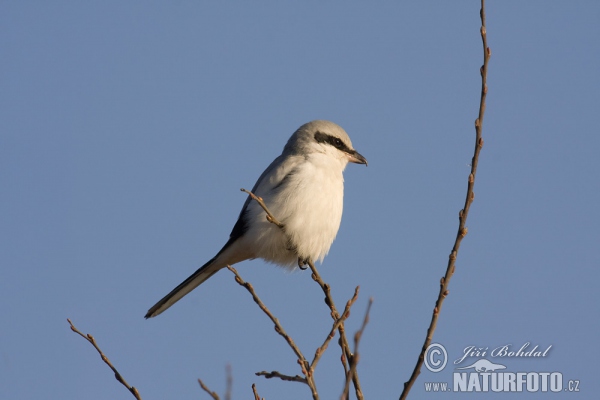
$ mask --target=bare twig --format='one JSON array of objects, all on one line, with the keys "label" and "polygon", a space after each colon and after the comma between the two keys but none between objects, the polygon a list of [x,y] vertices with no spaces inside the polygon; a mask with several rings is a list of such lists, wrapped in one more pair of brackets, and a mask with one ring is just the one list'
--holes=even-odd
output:
[{"label": "bare twig", "polygon": [[[254,301],[261,309],[271,320],[275,325],[275,331],[285,339],[288,344],[292,349],[298,358],[304,362],[306,361],[304,356],[291,337],[286,333],[284,329],[281,325],[278,320],[264,304],[255,292],[253,286],[249,283],[244,281],[239,274],[236,269],[228,265],[227,268],[235,274],[235,279],[237,283],[247,289],[247,290],[252,296]],[[306,364],[305,367],[309,367]]]},{"label": "bare twig", "polygon": [[349,390],[350,382],[353,378],[356,373],[356,369],[359,359],[359,354],[358,350],[359,344],[369,319],[370,310],[373,302],[373,298],[370,298],[368,304],[364,319],[361,328],[355,333],[354,340],[354,355],[351,360],[350,363],[348,374],[347,374],[345,383],[344,390],[341,396],[341,400],[345,400],[349,398]]},{"label": "bare twig", "polygon": [[232,398],[233,378],[231,365],[228,364],[226,367],[226,386],[225,397],[224,395],[225,400],[231,400]]},{"label": "bare twig", "polygon": [[90,334],[85,335],[76,328],[69,318],[67,320],[70,325],[70,329],[74,332],[78,334],[92,344],[97,351],[100,355],[102,360],[108,365],[115,375],[116,380],[123,384],[136,399],[141,400],[141,397],[138,391],[135,387],[129,385],[126,381],[122,376],[112,364],[108,358],[104,355],[102,351],[97,344],[93,336]]},{"label": "bare twig", "polygon": [[274,323],[276,332],[285,339],[288,344],[292,349],[298,358],[298,362],[306,379],[305,382],[309,387],[315,400],[319,398],[315,383],[312,375],[310,372],[310,365],[298,347],[290,336],[286,332],[278,320],[264,304],[255,292],[253,286],[249,283],[244,281],[239,274],[236,269],[228,265],[227,268],[235,274],[235,279],[237,283],[245,288],[252,296],[254,301],[271,320]]},{"label": "bare twig", "polygon": [[252,388],[254,396],[254,399],[257,400],[261,400],[256,388],[256,385],[254,384],[252,384]]},{"label": "bare twig", "polygon": [[[349,364],[352,360],[353,356],[345,332],[344,321],[347,317],[346,310],[344,312],[345,318],[341,318],[331,295],[330,286],[324,282],[315,266],[311,259],[301,261],[308,264],[312,272],[312,278],[319,284],[325,295],[325,302],[331,310],[331,316],[334,321],[334,325],[340,335],[339,343],[342,350],[341,360],[344,370],[346,376],[349,371]],[[270,212],[262,199],[251,192],[242,188],[241,191],[245,192],[253,199],[258,202],[265,212],[267,220],[284,230],[284,225],[277,220],[274,215]],[[305,359],[298,360],[309,385],[312,380],[312,375],[314,371],[314,367],[320,358],[319,348],[313,360],[313,364],[312,368]],[[358,400],[362,400],[363,396],[358,375],[355,373],[352,374],[352,381],[355,388],[355,392]],[[249,290],[248,287],[238,281],[239,275],[236,270],[228,266],[229,269],[236,274],[236,281]],[[353,297],[347,309],[357,300]],[[322,347],[323,352],[327,346],[328,339]],[[271,315],[266,314],[275,322],[276,319]],[[313,390],[313,398],[316,394],[316,390]],[[358,286],[355,291],[355,297],[358,291]]]},{"label": "bare twig", "polygon": [[276,371],[266,372],[268,371],[261,371],[254,374],[258,376],[263,376],[267,379],[278,378],[282,380],[287,381],[299,382],[307,384],[307,380],[304,378],[298,375],[293,376],[281,374],[280,372]]},{"label": "bare twig", "polygon": [[[340,317],[332,297],[330,289],[330,285],[324,282],[314,264],[310,259],[308,264],[312,272],[312,278],[319,284],[325,295],[325,302],[329,307],[331,311],[331,316],[334,321],[337,321]],[[344,324],[342,322],[337,328],[340,335],[339,343],[342,350],[342,354],[341,361],[343,365],[345,374],[347,375],[349,371],[348,363],[352,362],[353,355],[346,336]],[[353,374],[352,379],[356,395],[358,400],[362,400],[363,396],[358,374]]]},{"label": "bare twig", "polygon": [[[225,372],[227,376],[225,383],[225,400],[231,400],[231,392],[233,388],[233,376],[231,373],[231,365],[227,364],[225,368]],[[219,400],[219,395],[208,388],[202,381],[202,379],[198,378],[198,382],[201,388],[213,398],[213,400]]]},{"label": "bare twig", "polygon": [[344,311],[341,316],[341,317],[335,320],[330,331],[323,344],[316,350],[315,355],[311,364],[311,371],[314,371],[318,362],[323,354],[327,348],[329,343],[333,338],[340,325],[349,317],[350,313],[350,309],[353,304],[357,300],[359,291],[359,286],[357,286],[354,293],[353,297],[347,302]]},{"label": "bare twig", "polygon": [[[233,383],[233,379],[231,367],[230,365],[226,365],[226,383],[225,400],[231,400]],[[219,400],[220,398],[216,392],[210,390],[199,377],[198,382],[201,388],[207,393],[215,400]]]},{"label": "bare twig", "polygon": [[465,226],[469,210],[474,198],[474,194],[473,190],[480,151],[483,146],[483,140],[481,136],[483,121],[485,110],[485,101],[487,93],[487,80],[488,62],[491,55],[491,51],[487,44],[485,8],[485,0],[481,0],[481,7],[480,14],[482,25],[480,31],[482,40],[484,57],[483,58],[483,64],[480,70],[482,80],[479,112],[478,117],[475,122],[476,135],[474,153],[471,164],[471,171],[468,180],[468,187],[464,207],[459,213],[459,226],[454,245],[450,254],[445,275],[440,282],[440,289],[424,344],[419,355],[417,363],[409,380],[405,384],[400,399],[405,399],[418,376],[424,360],[425,353],[432,340],[444,299],[449,294],[448,287],[451,278],[455,270],[455,264],[461,242],[468,232],[467,227]]},{"label": "bare twig", "polygon": [[220,398],[216,392],[210,390],[204,383],[200,378],[198,378],[198,382],[201,388],[215,400],[220,400]]},{"label": "bare twig", "polygon": [[247,190],[243,188],[239,189],[243,192],[247,193],[252,199],[258,202],[261,207],[262,207],[266,214],[266,219],[270,222],[283,229],[284,225],[277,220],[271,213],[268,209],[262,198]]}]

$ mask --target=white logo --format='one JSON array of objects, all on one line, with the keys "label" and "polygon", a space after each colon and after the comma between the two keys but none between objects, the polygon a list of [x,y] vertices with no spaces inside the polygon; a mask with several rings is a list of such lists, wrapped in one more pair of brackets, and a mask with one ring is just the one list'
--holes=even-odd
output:
[{"label": "white logo", "polygon": [[[538,345],[531,347],[531,342],[527,342],[518,348],[508,344],[494,348],[470,346],[464,348],[462,356],[454,361],[454,371],[452,375],[452,382],[425,382],[425,392],[574,392],[579,392],[579,380],[575,379],[565,380],[562,373],[557,371],[551,372],[523,371],[511,372],[506,365],[490,361],[486,358],[496,359],[501,358],[504,363],[510,359],[537,358],[541,359],[547,357],[552,345],[541,349]],[[427,347],[423,361],[428,370],[435,373],[442,371],[447,364],[448,354],[444,346],[435,342]],[[464,367],[456,366],[469,358],[477,358]]]},{"label": "white logo", "polygon": [[474,368],[478,372],[492,372],[497,370],[506,369],[506,366],[501,364],[495,364],[491,362],[486,359],[481,359],[472,364],[472,365],[460,368],[455,368],[460,370]]},{"label": "white logo", "polygon": [[440,371],[444,369],[447,363],[448,356],[445,348],[442,344],[434,343],[429,345],[425,353],[424,361],[426,368],[430,371],[435,373]]}]

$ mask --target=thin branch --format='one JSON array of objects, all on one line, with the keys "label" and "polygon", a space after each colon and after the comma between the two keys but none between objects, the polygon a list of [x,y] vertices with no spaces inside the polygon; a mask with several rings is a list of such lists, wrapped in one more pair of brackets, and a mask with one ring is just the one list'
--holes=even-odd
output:
[{"label": "thin branch", "polygon": [[[325,302],[329,307],[331,311],[331,316],[335,323],[340,319],[340,315],[336,307],[330,292],[330,286],[323,281],[313,262],[310,260],[302,260],[302,263],[308,264],[312,272],[312,277],[319,285],[322,289],[325,295]],[[340,335],[339,343],[342,351],[341,361],[344,369],[344,373],[347,375],[349,371],[348,363],[352,361],[353,355],[348,344],[343,321],[337,325],[337,329]],[[251,196],[251,198],[258,202],[265,212],[267,220],[272,223],[283,229],[284,225],[278,221],[268,209],[262,198],[243,188],[240,190]],[[363,400],[363,396],[358,374],[354,373],[352,376],[352,381],[355,388],[355,392],[358,400]],[[300,363],[308,382],[312,382],[312,373],[313,371],[307,361],[301,362]],[[239,275],[235,271],[237,282]],[[313,398],[317,392],[313,390]],[[236,271],[235,270],[228,266],[229,270]]]},{"label": "thin branch", "polygon": [[261,309],[271,320],[274,323],[276,332],[283,337],[299,359],[303,361],[307,361],[306,360],[302,353],[293,340],[285,331],[281,325],[278,320],[271,312],[262,301],[255,292],[253,286],[249,283],[244,281],[241,277],[236,269],[228,265],[227,268],[235,274],[235,279],[237,283],[245,288],[252,296],[254,301]]},{"label": "thin branch", "polygon": [[[256,386],[253,382],[252,387],[253,392],[254,396],[254,399],[257,400],[261,400],[261,399],[257,391]],[[262,399],[264,400],[264,398]]]},{"label": "thin branch", "polygon": [[216,392],[210,390],[204,383],[200,378],[197,378],[198,382],[201,388],[215,400],[220,400],[220,398]]},{"label": "thin branch", "polygon": [[347,302],[344,311],[339,319],[335,320],[330,331],[323,344],[316,350],[315,355],[311,364],[311,371],[314,371],[318,362],[323,354],[327,348],[329,343],[333,338],[340,325],[343,324],[350,314],[350,309],[357,299],[359,291],[359,286],[357,286],[354,293],[353,297]]},{"label": "thin branch", "polygon": [[[334,321],[337,321],[340,317],[331,294],[330,285],[324,282],[314,264],[310,259],[308,264],[312,272],[312,279],[318,283],[325,295],[325,302],[329,307],[331,311],[331,316]],[[344,324],[342,323],[337,328],[340,335],[339,343],[342,350],[342,355],[341,360],[344,370],[345,375],[347,375],[349,371],[349,365],[352,361],[353,355],[346,336]],[[355,390],[356,396],[358,400],[363,400],[363,396],[358,374],[353,374],[352,380]]]},{"label": "thin branch", "polygon": [[292,376],[279,373],[281,372],[275,371],[268,372],[266,371],[261,371],[254,374],[257,376],[263,376],[267,379],[278,378],[285,381],[299,382],[302,383],[307,384],[307,380],[304,378],[298,375]]},{"label": "thin branch", "polygon": [[108,358],[104,354],[97,344],[93,336],[90,334],[85,335],[76,328],[69,318],[67,320],[72,331],[78,334],[92,344],[97,351],[100,355],[102,360],[109,366],[115,375],[116,380],[123,384],[136,399],[141,400],[141,397],[138,391],[135,387],[129,385],[126,381],[122,376],[112,364]]},{"label": "thin branch", "polygon": [[476,135],[474,153],[471,164],[471,171],[468,180],[468,187],[464,207],[459,213],[459,226],[454,245],[450,254],[445,275],[440,281],[440,289],[424,344],[419,355],[417,363],[409,380],[405,384],[400,399],[405,399],[420,373],[426,351],[432,340],[444,299],[449,294],[448,287],[451,278],[455,270],[455,264],[461,242],[468,232],[466,225],[467,218],[470,207],[474,199],[474,194],[473,190],[480,151],[483,146],[483,140],[481,136],[483,121],[485,110],[485,101],[487,93],[487,80],[488,62],[491,55],[491,51],[487,45],[485,7],[485,0],[481,0],[481,7],[480,14],[482,26],[480,30],[483,47],[483,64],[480,71],[482,81],[479,111],[478,117],[475,122]]},{"label": "thin branch", "polygon": [[[233,383],[233,378],[230,364],[228,365],[226,367],[226,383],[225,400],[231,400]],[[220,399],[217,393],[209,389],[199,377],[198,382],[203,390],[211,396],[214,400],[218,400]]]},{"label": "thin branch", "polygon": [[319,398],[314,380],[310,372],[310,365],[298,347],[290,336],[286,332],[278,320],[264,304],[255,292],[253,286],[249,283],[244,281],[239,274],[236,269],[228,265],[227,268],[235,274],[235,279],[237,283],[245,288],[252,296],[254,301],[271,320],[274,323],[276,332],[285,339],[288,344],[292,349],[298,358],[298,362],[306,379],[305,383],[308,385],[311,390],[313,397],[315,400]]},{"label": "thin branch", "polygon": [[228,364],[226,367],[226,386],[225,397],[224,395],[225,400],[231,400],[232,398],[233,378],[231,365]]},{"label": "thin branch", "polygon": [[278,221],[268,209],[262,198],[247,190],[243,188],[239,189],[243,192],[247,193],[252,199],[258,202],[261,207],[262,207],[266,214],[266,219],[277,226],[282,229],[284,228],[284,225]]},{"label": "thin branch", "polygon": [[355,333],[354,340],[354,355],[351,360],[350,364],[350,368],[346,378],[344,390],[341,397],[341,400],[349,399],[349,390],[350,382],[356,373],[356,369],[359,359],[359,354],[358,350],[359,344],[369,319],[370,310],[373,302],[373,298],[370,298],[368,304],[364,319],[361,328]]}]

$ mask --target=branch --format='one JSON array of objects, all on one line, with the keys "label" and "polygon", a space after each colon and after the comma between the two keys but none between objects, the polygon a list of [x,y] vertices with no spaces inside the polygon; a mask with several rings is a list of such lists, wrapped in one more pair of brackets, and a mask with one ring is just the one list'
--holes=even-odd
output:
[{"label": "branch", "polygon": [[247,289],[247,290],[252,296],[254,301],[261,309],[271,320],[275,325],[275,331],[284,338],[299,359],[304,363],[306,360],[302,353],[293,340],[285,331],[281,325],[278,320],[264,304],[255,292],[253,286],[249,283],[244,281],[239,274],[236,269],[228,265],[227,268],[235,274],[235,279],[237,283]]},{"label": "branch", "polygon": [[97,344],[93,336],[90,334],[85,335],[76,328],[73,324],[70,319],[67,319],[68,322],[72,331],[78,334],[92,344],[97,351],[100,355],[102,359],[111,369],[115,375],[116,380],[123,384],[136,399],[141,400],[141,397],[138,391],[135,387],[129,385],[126,381],[122,376],[112,364],[108,358],[104,355],[102,351]]},{"label": "branch", "polygon": [[[349,372],[348,362],[352,362],[353,356],[346,337],[344,325],[344,321],[347,317],[341,319],[330,292],[330,286],[323,281],[312,260],[299,260],[299,265],[306,263],[311,268],[313,280],[317,282],[325,294],[325,302],[331,310],[331,316],[334,321],[334,325],[340,334],[339,344],[342,349],[341,361],[343,366],[345,375]],[[280,228],[284,230],[284,225],[278,221],[268,209],[262,198],[259,197],[247,190],[242,188],[240,190],[246,193],[262,207],[266,214],[266,219]],[[311,367],[305,359],[298,360],[307,379],[307,383],[313,382],[312,375],[314,368],[320,357],[319,353],[320,347],[313,361],[314,365]],[[358,400],[363,400],[363,396],[358,375],[355,373],[352,374],[352,381],[355,388],[355,392]],[[240,285],[244,286],[250,291],[248,287],[238,281],[239,275],[232,267],[228,266],[229,269],[236,274],[236,280]],[[275,322],[276,320],[270,313],[266,314]],[[327,346],[328,342],[327,339],[323,346],[323,351]],[[313,391],[313,397],[317,396],[315,388]],[[256,300],[255,294],[252,295],[256,303],[260,305]],[[356,299],[351,300],[350,306],[353,304]],[[267,310],[261,306],[261,309],[267,313]],[[358,286],[355,291],[355,296],[357,296]],[[344,315],[347,313],[345,309]]]},{"label": "branch", "polygon": [[199,377],[198,379],[198,383],[199,383],[201,388],[213,398],[213,400],[220,400],[220,398],[216,392],[210,390],[203,382]]},{"label": "branch", "polygon": [[454,245],[450,254],[445,275],[440,281],[440,288],[438,296],[424,344],[419,355],[417,363],[410,378],[405,384],[400,399],[405,399],[420,373],[426,351],[432,340],[444,299],[449,294],[448,287],[451,278],[455,270],[455,264],[462,239],[466,236],[468,230],[465,225],[470,207],[474,199],[474,194],[473,190],[480,151],[483,146],[483,140],[481,136],[483,121],[485,110],[485,101],[487,93],[487,80],[488,62],[491,55],[491,51],[487,45],[487,41],[485,21],[485,0],[481,0],[481,6],[480,15],[482,24],[480,32],[481,33],[483,48],[483,64],[480,70],[482,80],[479,112],[478,117],[475,122],[476,135],[474,153],[471,164],[471,171],[468,180],[468,187],[464,207],[459,213],[459,226]]},{"label": "branch", "polygon": [[335,335],[336,330],[342,325],[349,316],[351,307],[357,299],[359,291],[359,286],[355,287],[355,292],[353,296],[347,303],[343,313],[341,317],[334,321],[333,325],[327,337],[322,345],[316,350],[315,355],[311,364],[311,371],[314,371],[315,368],[322,355],[327,348],[329,343]]},{"label": "branch", "polygon": [[235,279],[237,283],[245,288],[252,296],[254,301],[271,320],[274,323],[276,332],[285,339],[288,344],[292,349],[298,358],[298,362],[306,379],[304,383],[305,383],[310,387],[313,397],[315,400],[319,398],[314,380],[311,373],[309,372],[310,366],[308,362],[298,347],[290,336],[286,332],[278,320],[264,304],[255,292],[251,284],[243,280],[235,268],[227,265],[228,269],[235,274]]},{"label": "branch", "polygon": [[225,400],[231,400],[232,398],[233,378],[231,365],[228,364],[226,367],[226,383]]},{"label": "branch", "polygon": [[273,371],[269,372],[265,371],[261,371],[254,374],[257,376],[263,376],[267,379],[278,378],[285,381],[299,382],[307,384],[307,380],[304,378],[298,375],[293,376],[287,375],[282,374],[277,371]]},{"label": "branch", "polygon": [[373,302],[373,298],[370,298],[362,325],[360,329],[356,333],[354,337],[354,355],[350,362],[350,368],[346,378],[344,390],[341,397],[341,400],[345,400],[349,398],[349,390],[350,382],[356,374],[356,368],[359,360],[359,356],[358,349],[359,343],[366,326],[369,320],[369,315],[371,307]]},{"label": "branch", "polygon": [[[231,400],[233,383],[233,378],[230,364],[228,365],[226,367],[226,383],[225,400]],[[210,390],[199,377],[198,382],[203,390],[211,396],[213,400],[220,400],[220,398],[216,392]]]},{"label": "branch", "polygon": [[[252,384],[252,388],[254,397],[255,400],[261,400],[256,388],[256,385],[254,384]],[[264,398],[262,399],[264,400]]]},{"label": "branch", "polygon": [[[308,264],[312,272],[312,278],[319,284],[325,295],[325,303],[330,307],[332,319],[336,322],[340,317],[330,292],[330,285],[324,282],[314,264],[310,259]],[[346,337],[344,324],[342,323],[337,328],[340,335],[339,343],[342,350],[342,354],[341,361],[344,368],[345,375],[348,375],[349,368],[346,360],[351,363],[353,356]],[[358,400],[363,400],[363,395],[359,379],[357,374],[353,374],[352,379],[356,395]]]},{"label": "branch", "polygon": [[271,213],[268,209],[262,198],[243,188],[239,189],[243,192],[247,193],[252,199],[258,202],[265,212],[267,214],[266,219],[277,226],[282,229],[284,228],[284,225],[277,220]]}]

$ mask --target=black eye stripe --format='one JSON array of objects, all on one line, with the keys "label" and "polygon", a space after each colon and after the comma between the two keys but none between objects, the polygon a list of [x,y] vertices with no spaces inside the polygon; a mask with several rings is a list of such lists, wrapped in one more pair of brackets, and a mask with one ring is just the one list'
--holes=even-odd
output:
[{"label": "black eye stripe", "polygon": [[317,131],[314,136],[315,140],[320,143],[326,143],[331,145],[339,150],[347,152],[351,152],[352,150],[348,148],[346,144],[340,139],[331,135],[327,134]]}]

